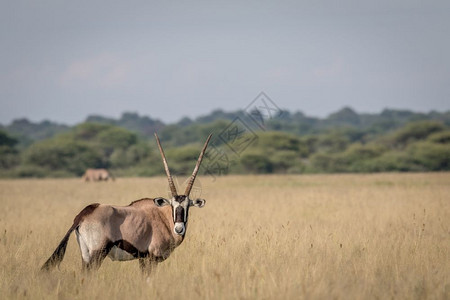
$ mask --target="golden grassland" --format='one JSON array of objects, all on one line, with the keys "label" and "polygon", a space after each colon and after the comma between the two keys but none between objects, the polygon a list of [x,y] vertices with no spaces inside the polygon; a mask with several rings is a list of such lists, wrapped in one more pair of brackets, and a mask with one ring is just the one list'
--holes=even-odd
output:
[{"label": "golden grassland", "polygon": [[42,273],[38,270],[55,248],[72,223],[74,216],[87,204],[95,202],[124,205],[142,197],[167,196],[167,178],[120,178],[115,182],[85,183],[78,179],[0,180],[0,298],[63,299],[181,299],[334,299],[450,299],[450,173],[430,173],[425,174],[326,175],[290,176],[232,176],[216,178],[200,177],[202,197],[208,200],[206,206],[200,210],[192,207],[186,239],[166,261],[161,263],[149,278],[142,276],[137,261],[113,262],[107,258],[97,273],[87,274],[81,272],[81,257],[75,237],[71,237],[65,259],[60,268],[48,273]]}]

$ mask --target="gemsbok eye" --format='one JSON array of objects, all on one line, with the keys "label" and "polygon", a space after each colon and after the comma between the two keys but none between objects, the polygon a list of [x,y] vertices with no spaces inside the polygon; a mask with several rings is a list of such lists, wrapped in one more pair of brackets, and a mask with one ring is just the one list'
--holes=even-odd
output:
[{"label": "gemsbok eye", "polygon": [[[159,138],[155,132],[156,140],[162,159],[172,196],[171,200],[159,197],[153,199],[145,198],[131,202],[128,206],[117,206],[95,203],[84,208],[75,218],[73,223],[51,256],[43,265],[41,270],[50,270],[62,262],[71,233],[75,231],[82,257],[82,269],[98,269],[107,255],[113,260],[121,261],[139,259],[141,270],[147,274],[157,263],[167,259],[173,250],[183,242],[185,236],[189,205],[190,201],[189,196],[212,134],[209,135],[201,151],[185,191],[184,195],[178,195]],[[205,200],[199,198],[192,203],[199,207],[203,206]],[[86,174],[93,176],[101,173],[87,170]],[[167,207],[171,206],[171,212]],[[103,173],[103,177],[107,176]]]}]

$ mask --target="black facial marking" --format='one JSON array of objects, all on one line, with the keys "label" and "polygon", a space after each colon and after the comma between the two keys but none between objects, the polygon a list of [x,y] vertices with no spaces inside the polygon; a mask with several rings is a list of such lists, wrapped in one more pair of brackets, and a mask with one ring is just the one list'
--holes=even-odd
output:
[{"label": "black facial marking", "polygon": [[179,205],[176,209],[175,214],[175,222],[184,222],[184,208],[180,206]]},{"label": "black facial marking", "polygon": [[184,195],[177,195],[174,200],[179,203],[182,203],[186,198],[186,196]]}]

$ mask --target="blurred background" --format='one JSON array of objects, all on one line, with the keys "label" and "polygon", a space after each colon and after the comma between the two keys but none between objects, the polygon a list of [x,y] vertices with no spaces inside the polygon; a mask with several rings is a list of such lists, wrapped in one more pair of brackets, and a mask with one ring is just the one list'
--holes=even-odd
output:
[{"label": "blurred background", "polygon": [[175,174],[189,173],[203,142],[210,132],[215,133],[202,171],[213,175],[255,173],[380,172],[389,171],[437,171],[450,169],[450,57],[450,3],[446,1],[249,1],[200,1],[160,3],[155,1],[71,1],[18,1],[3,3],[0,12],[1,53],[0,58],[0,177],[61,177],[80,176],[86,168],[109,168],[118,176],[147,176],[164,174],[152,135],[157,131],[167,152],[169,163]]}]

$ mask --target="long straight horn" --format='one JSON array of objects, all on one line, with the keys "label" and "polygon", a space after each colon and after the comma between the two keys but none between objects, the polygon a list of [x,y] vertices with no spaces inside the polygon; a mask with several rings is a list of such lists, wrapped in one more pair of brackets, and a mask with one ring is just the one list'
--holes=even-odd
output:
[{"label": "long straight horn", "polygon": [[192,188],[197,174],[203,158],[205,152],[209,142],[212,136],[212,134],[210,134],[207,139],[202,150],[200,154],[197,162],[191,177],[188,183],[185,193],[186,196],[189,196],[190,192]]},{"label": "long straight horn", "polygon": [[176,188],[173,181],[165,156],[164,152],[160,143],[160,141],[158,136],[155,132],[155,137],[160,151],[164,166],[166,174],[167,174],[169,185],[171,192],[172,196],[174,197],[178,195],[177,192]]}]

